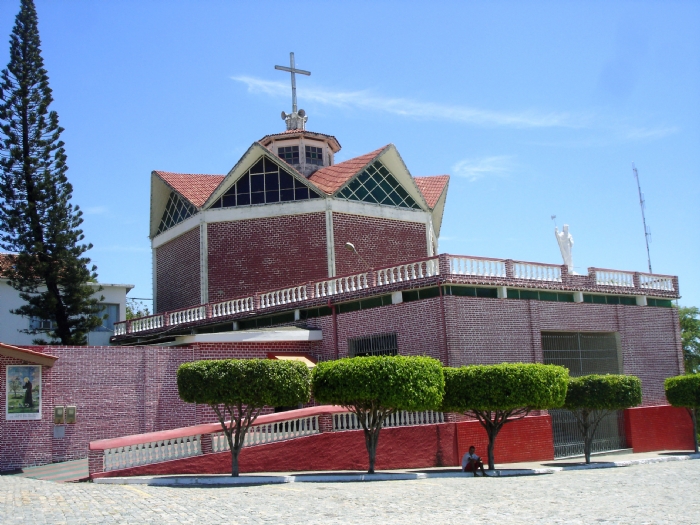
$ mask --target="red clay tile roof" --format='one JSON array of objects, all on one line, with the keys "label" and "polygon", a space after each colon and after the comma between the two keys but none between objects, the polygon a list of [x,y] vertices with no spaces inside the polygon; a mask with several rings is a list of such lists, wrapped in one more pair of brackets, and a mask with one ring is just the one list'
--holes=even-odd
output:
[{"label": "red clay tile roof", "polygon": [[449,175],[438,175],[436,176],[414,177],[414,181],[425,199],[430,209],[433,209],[437,203],[439,198],[442,194],[449,180]]},{"label": "red clay tile roof", "polygon": [[201,207],[224,179],[225,175],[187,174],[180,174],[162,171],[154,171],[158,176],[179,193],[197,207]]},{"label": "red clay tile roof", "polygon": [[354,175],[367,165],[383,151],[388,146],[385,146],[369,153],[347,160],[343,162],[322,168],[311,175],[308,180],[327,194],[332,194],[342,186]]},{"label": "red clay tile roof", "polygon": [[0,278],[5,277],[6,271],[10,268],[11,264],[12,255],[10,254],[0,253]]}]

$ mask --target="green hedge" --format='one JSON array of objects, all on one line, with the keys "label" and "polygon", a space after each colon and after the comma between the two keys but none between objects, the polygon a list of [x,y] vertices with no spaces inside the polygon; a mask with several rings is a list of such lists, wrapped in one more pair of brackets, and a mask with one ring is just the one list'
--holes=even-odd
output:
[{"label": "green hedge", "polygon": [[670,404],[677,407],[694,408],[700,408],[700,374],[690,374],[667,378],[665,381],[665,389],[666,397]]},{"label": "green hedge", "polygon": [[261,359],[228,359],[226,360],[209,360],[186,363],[180,366],[177,372],[177,382],[179,395],[185,402],[207,404],[239,404],[257,406],[291,406],[307,402],[310,396],[309,388],[310,372],[303,363],[296,361]]},{"label": "green hedge", "polygon": [[588,375],[579,377],[570,378],[564,408],[571,410],[583,409],[600,410],[618,410],[639,405],[642,401],[642,393],[641,382],[637,377],[622,375]]},{"label": "green hedge", "polygon": [[565,401],[568,382],[568,371],[563,367],[552,365],[513,363],[505,363],[498,365],[478,365],[444,369],[445,379],[445,394],[443,406],[446,411],[461,412],[472,410],[490,411],[497,410],[509,410],[525,407],[532,409],[545,409],[561,407]]},{"label": "green hedge", "polygon": [[314,368],[312,376],[312,388],[314,397],[318,402],[347,406],[354,405],[358,406],[374,404],[399,410],[416,411],[438,409],[442,401],[444,389],[444,380],[442,366],[439,361],[426,357],[390,356],[346,358],[340,360],[321,362]]}]

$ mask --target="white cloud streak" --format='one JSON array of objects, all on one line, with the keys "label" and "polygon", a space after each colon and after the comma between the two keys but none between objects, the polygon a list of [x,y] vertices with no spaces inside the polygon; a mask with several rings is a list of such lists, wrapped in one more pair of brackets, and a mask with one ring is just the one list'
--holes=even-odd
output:
[{"label": "white cloud streak", "polygon": [[87,215],[99,215],[104,214],[108,212],[108,208],[104,206],[95,206],[91,207],[88,207],[83,209],[84,213]]},{"label": "white cloud streak", "polygon": [[472,182],[488,176],[502,176],[511,171],[511,156],[491,156],[474,159],[464,159],[456,163],[452,168],[454,175],[465,178]]},{"label": "white cloud streak", "polygon": [[[562,127],[577,128],[586,126],[586,118],[572,116],[566,113],[540,113],[533,111],[526,111],[513,113],[484,110],[458,105],[448,105],[402,98],[390,98],[376,95],[367,90],[343,92],[310,87],[304,87],[304,99],[329,106],[379,111],[401,116],[420,119],[452,121],[484,126],[495,126],[519,128],[541,128]],[[286,83],[265,80],[248,76],[232,76],[232,80],[246,85],[248,92],[282,98],[289,96],[289,87]]]}]

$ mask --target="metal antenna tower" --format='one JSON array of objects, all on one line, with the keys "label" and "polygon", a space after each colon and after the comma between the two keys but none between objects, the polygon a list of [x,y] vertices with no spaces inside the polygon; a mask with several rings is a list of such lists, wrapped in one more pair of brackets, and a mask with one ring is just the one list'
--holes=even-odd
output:
[{"label": "metal antenna tower", "polygon": [[641,192],[641,188],[637,169],[635,166],[634,162],[632,162],[632,168],[633,172],[638,188],[639,199],[644,229],[648,262],[649,273],[653,273],[651,264],[649,244],[651,239],[651,233],[646,223],[645,214],[645,202],[643,193]]}]

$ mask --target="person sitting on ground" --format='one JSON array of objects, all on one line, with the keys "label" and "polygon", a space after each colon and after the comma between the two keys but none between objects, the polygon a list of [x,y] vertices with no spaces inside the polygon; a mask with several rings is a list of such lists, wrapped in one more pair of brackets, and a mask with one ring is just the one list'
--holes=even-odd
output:
[{"label": "person sitting on ground", "polygon": [[468,453],[465,453],[462,460],[462,468],[464,472],[473,472],[475,478],[477,475],[477,470],[480,469],[482,473],[482,476],[486,476],[483,464],[481,460],[480,456],[475,454],[475,446],[470,446]]}]

